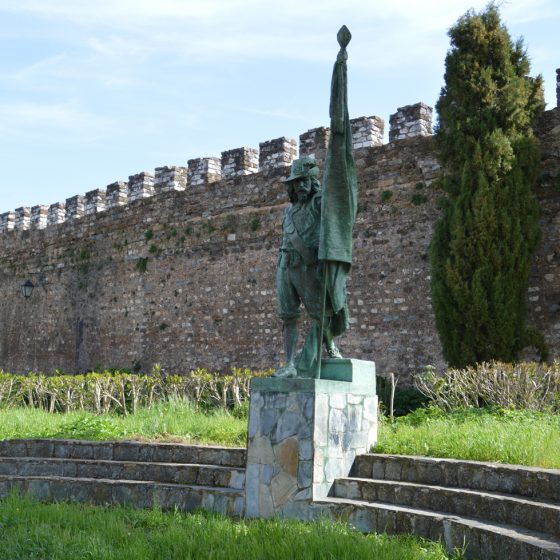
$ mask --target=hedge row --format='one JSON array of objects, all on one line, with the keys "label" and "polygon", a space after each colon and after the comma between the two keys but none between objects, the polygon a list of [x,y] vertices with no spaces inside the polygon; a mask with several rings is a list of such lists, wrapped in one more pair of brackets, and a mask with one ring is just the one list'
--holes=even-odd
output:
[{"label": "hedge row", "polygon": [[560,360],[551,364],[527,362],[514,364],[498,362],[489,362],[462,369],[449,369],[440,374],[430,365],[415,379],[417,388],[434,404],[445,410],[451,410],[460,408],[483,407],[491,406],[510,409],[526,409],[542,411],[560,412]]},{"label": "hedge row", "polygon": [[135,374],[116,370],[88,373],[81,375],[48,375],[31,373],[27,375],[13,375],[0,370],[0,408],[27,406],[54,412],[67,412],[77,410],[84,410],[97,413],[117,412],[123,414],[133,413],[140,407],[148,407],[158,401],[168,399],[179,399],[188,401],[204,407],[217,407],[228,408],[242,405],[248,399],[250,378],[270,375],[273,370],[261,371],[252,371],[248,369],[233,368],[230,375],[223,375],[200,368],[185,375],[164,375],[157,364],[150,375]]}]

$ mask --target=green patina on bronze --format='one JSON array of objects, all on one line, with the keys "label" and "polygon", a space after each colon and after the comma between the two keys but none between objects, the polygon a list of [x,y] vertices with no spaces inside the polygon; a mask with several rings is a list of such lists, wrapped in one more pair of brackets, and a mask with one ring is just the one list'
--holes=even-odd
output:
[{"label": "green patina on bronze", "polygon": [[[351,39],[350,31],[344,25],[337,34],[340,49],[333,70],[330,105],[331,133],[325,165],[322,189],[318,181],[319,169],[312,158],[302,158],[293,162],[290,176],[286,180],[291,206],[286,209],[283,221],[283,237],[278,263],[276,283],[279,315],[283,321],[284,347],[286,354],[286,365],[275,372],[275,377],[320,377],[321,347],[325,344],[328,359],[342,358],[332,339],[348,329],[349,323],[346,295],[346,283],[352,261],[352,232],[357,206],[357,182],[352,150],[352,136],[348,112],[347,91],[346,47]],[[300,354],[295,356],[298,334],[297,324],[303,306],[314,322]]]}]

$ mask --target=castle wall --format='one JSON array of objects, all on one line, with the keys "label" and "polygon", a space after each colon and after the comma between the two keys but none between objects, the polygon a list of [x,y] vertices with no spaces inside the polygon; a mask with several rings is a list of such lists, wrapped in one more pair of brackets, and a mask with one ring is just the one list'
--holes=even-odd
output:
[{"label": "castle wall", "polygon": [[[31,370],[81,372],[100,364],[110,367],[139,367],[146,371],[159,362],[167,372],[182,373],[199,366],[226,371],[231,365],[258,368],[276,367],[282,359],[281,324],[275,313],[274,275],[281,232],[281,217],[288,200],[282,182],[297,151],[294,141],[282,138],[262,144],[257,172],[256,151],[245,148],[223,152],[222,157],[191,160],[188,167],[168,168],[131,176],[129,183],[114,183],[105,190],[30,211],[23,209],[0,215],[0,368],[17,374]],[[355,157],[358,171],[359,205],[354,234],[355,263],[348,288],[352,328],[339,339],[344,356],[375,361],[379,373],[395,372],[405,384],[412,374],[426,364],[445,367],[431,309],[428,252],[440,194],[431,187],[439,168],[426,123],[399,122],[404,133],[390,132],[395,141],[381,146],[378,132],[384,126],[376,116],[356,120]],[[560,116],[558,108],[544,114],[540,134],[543,144],[543,171],[538,193],[542,214],[543,241],[535,260],[529,293],[531,321],[544,331],[553,357],[560,357]],[[315,129],[301,136],[300,153],[314,153],[319,161],[324,157],[328,129]],[[27,301],[18,291],[28,277],[37,287]],[[423,106],[422,111],[400,108],[400,115],[427,115]],[[369,121],[372,132],[362,130]]]}]

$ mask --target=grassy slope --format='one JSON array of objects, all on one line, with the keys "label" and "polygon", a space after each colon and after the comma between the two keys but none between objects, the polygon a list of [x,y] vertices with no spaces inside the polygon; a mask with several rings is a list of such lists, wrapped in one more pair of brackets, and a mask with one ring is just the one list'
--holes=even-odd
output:
[{"label": "grassy slope", "polygon": [[407,537],[388,537],[384,535],[363,535],[340,523],[323,522],[307,524],[290,521],[236,521],[216,515],[205,513],[188,514],[166,513],[156,510],[134,510],[122,507],[107,508],[66,504],[38,504],[12,496],[0,503],[0,525],[2,537],[0,560],[14,560],[34,558],[48,558],[52,560],[90,559],[94,560],[205,559],[250,560],[255,559],[344,559],[375,558],[381,560],[407,560],[418,559],[443,560],[448,558],[440,544]]},{"label": "grassy slope", "polygon": [[393,426],[386,421],[381,423],[378,443],[374,451],[382,453],[417,455],[487,461],[552,468],[560,468],[560,415],[546,414],[527,411],[517,411],[503,410],[490,411],[482,409],[461,410],[445,414],[436,409],[420,409],[413,413],[395,420]]},{"label": "grassy slope", "polygon": [[244,446],[246,441],[247,420],[243,416],[239,418],[218,410],[211,413],[204,413],[182,403],[167,402],[158,404],[150,409],[141,409],[136,415],[122,416],[112,415],[96,416],[90,413],[76,412],[65,414],[52,414],[36,409],[20,409],[0,410],[0,439],[47,437],[103,440],[118,439],[143,439],[190,442],[231,446]]}]

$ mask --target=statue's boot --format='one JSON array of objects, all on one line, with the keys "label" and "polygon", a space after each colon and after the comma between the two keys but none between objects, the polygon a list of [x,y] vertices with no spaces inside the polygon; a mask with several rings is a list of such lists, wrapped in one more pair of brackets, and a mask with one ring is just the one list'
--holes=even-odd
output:
[{"label": "statue's boot", "polygon": [[279,378],[292,378],[297,377],[297,370],[294,364],[287,364],[287,365],[279,368],[273,373],[272,377]]},{"label": "statue's boot", "polygon": [[284,378],[290,378],[297,377],[297,370],[295,366],[295,353],[297,344],[298,336],[297,320],[293,319],[284,321],[283,329],[284,347],[286,358],[286,365],[277,369],[273,376],[273,377]]},{"label": "statue's boot", "polygon": [[326,326],[324,330],[323,335],[323,339],[325,344],[326,352],[329,358],[335,358],[339,359],[343,358],[343,357],[334,342],[334,338],[331,331],[330,326]]},{"label": "statue's boot", "polygon": [[331,358],[342,359],[343,357],[340,351],[332,340],[330,345],[327,345],[326,350],[329,358]]}]

